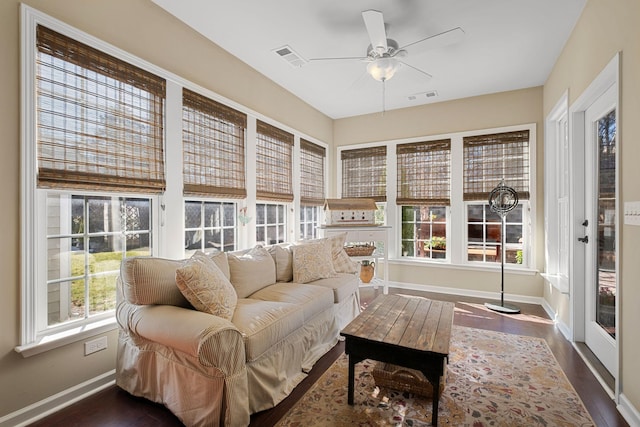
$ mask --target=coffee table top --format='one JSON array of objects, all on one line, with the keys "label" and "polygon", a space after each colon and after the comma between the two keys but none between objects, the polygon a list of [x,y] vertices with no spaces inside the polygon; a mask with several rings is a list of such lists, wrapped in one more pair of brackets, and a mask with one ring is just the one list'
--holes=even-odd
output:
[{"label": "coffee table top", "polygon": [[378,296],[364,311],[342,330],[341,335],[364,340],[378,342],[393,346],[397,346],[430,353],[449,355],[449,346],[455,305],[450,302],[446,302],[416,297],[387,294]]}]

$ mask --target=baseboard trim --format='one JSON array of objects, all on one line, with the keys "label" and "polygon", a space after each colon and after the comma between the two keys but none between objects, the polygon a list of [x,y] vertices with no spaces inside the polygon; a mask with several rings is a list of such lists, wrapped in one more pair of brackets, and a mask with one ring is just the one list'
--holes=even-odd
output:
[{"label": "baseboard trim", "polygon": [[[479,298],[491,301],[495,301],[500,299],[500,293],[496,292],[477,291],[465,289],[428,285],[389,281],[389,286],[397,288],[447,294]],[[505,301],[514,302],[542,305],[544,298],[530,296],[511,294],[505,294]]]},{"label": "baseboard trim", "polygon": [[65,390],[0,418],[0,427],[20,427],[25,426],[45,417],[89,396],[115,384],[115,369]]},{"label": "baseboard trim", "polygon": [[556,326],[567,340],[572,343],[572,336],[571,331],[568,325],[562,321],[558,320],[558,316],[557,314],[544,298],[542,298],[542,306],[545,311],[553,321]]},{"label": "baseboard trim", "polygon": [[619,403],[617,407],[618,411],[629,424],[630,426],[635,427],[640,426],[640,412],[635,408],[624,394],[620,394],[619,399]]}]

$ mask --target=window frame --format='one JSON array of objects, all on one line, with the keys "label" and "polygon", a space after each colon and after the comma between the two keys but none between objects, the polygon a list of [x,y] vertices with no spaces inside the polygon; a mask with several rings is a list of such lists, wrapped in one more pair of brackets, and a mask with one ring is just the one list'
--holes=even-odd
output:
[{"label": "window frame", "polygon": [[146,192],[44,189],[37,188],[37,95],[36,82],[37,64],[36,27],[42,25],[84,44],[163,77],[167,76],[161,70],[102,41],[25,5],[21,5],[21,67],[23,78],[21,84],[21,181],[20,185],[23,220],[21,231],[21,322],[20,343],[15,350],[27,357],[101,333],[116,329],[115,316],[111,312],[47,328],[46,291],[47,263],[37,260],[48,260],[47,251],[46,208],[47,192],[52,191],[78,195],[117,197],[147,198],[151,200],[152,229],[155,236],[152,255],[158,255],[158,242],[161,238],[160,213],[161,195]]},{"label": "window frame", "polygon": [[[464,250],[466,255],[464,260],[467,264],[474,265],[478,264],[487,265],[491,265],[495,264],[500,265],[500,258],[497,258],[492,261],[483,260],[481,261],[468,259],[468,247],[477,242],[469,242],[468,226],[474,223],[483,225],[483,227],[489,224],[493,224],[493,222],[487,222],[485,217],[486,211],[489,207],[488,201],[479,201],[467,201],[464,203],[465,207],[465,246]],[[520,200],[517,206],[522,206],[522,222],[508,222],[509,213],[505,219],[505,227],[512,225],[517,224],[522,226],[522,236],[523,242],[529,241],[530,237],[529,227],[527,227],[529,204],[529,200]],[[523,243],[523,256],[521,264],[515,263],[509,263],[505,262],[505,268],[509,267],[513,269],[520,269],[528,267],[531,256],[529,247]],[[470,222],[468,215],[468,206],[483,206],[483,220]],[[486,240],[482,240],[483,249],[487,247]],[[505,249],[509,245],[514,245],[505,241]],[[499,245],[501,241],[498,241],[495,246]],[[496,223],[501,225],[501,221]],[[487,233],[483,233],[484,238]],[[486,257],[486,253],[482,255]]]},{"label": "window frame", "polygon": [[[256,214],[255,227],[254,233],[257,244],[262,244],[267,245],[274,244],[264,241],[260,241],[257,236],[259,228],[264,228],[264,233],[265,239],[268,235],[268,227],[275,226],[278,231],[282,230],[283,241],[274,243],[283,243],[289,241],[290,236],[289,235],[288,228],[290,219],[288,212],[291,208],[291,204],[287,203],[272,201],[257,201],[255,205]],[[268,223],[268,206],[276,206],[276,223]],[[265,222],[262,224],[258,224],[258,211],[260,207],[264,207],[264,216]],[[282,207],[282,219],[280,216],[280,207]],[[277,233],[278,237],[281,233]]]},{"label": "window frame", "polygon": [[[319,237],[318,228],[322,224],[323,218],[322,216],[323,212],[322,206],[303,204],[301,202],[299,209],[299,226],[297,230],[297,238],[300,240],[314,239]],[[308,219],[308,212],[314,212],[315,218]],[[310,234],[306,233],[306,229],[310,224],[312,230]]]},{"label": "window frame", "polygon": [[[187,232],[200,231],[203,233],[214,230],[220,231],[222,234],[226,230],[232,229],[234,235],[233,248],[228,251],[234,251],[238,249],[239,237],[238,228],[238,214],[239,216],[238,200],[215,199],[201,198],[185,197],[183,204],[185,212],[185,224],[183,224],[184,237],[186,241],[186,236]],[[223,214],[222,225],[215,227],[208,227],[203,225],[204,219],[205,204],[220,204],[223,210]],[[187,227],[186,208],[187,203],[199,203],[201,216],[200,221],[200,226],[196,227]],[[224,225],[224,205],[232,205],[234,212],[234,221],[232,226],[228,226]],[[206,253],[213,250],[224,251],[224,245],[220,248],[207,248],[200,244],[200,248],[190,249],[185,246],[184,251],[184,258],[192,256],[187,251],[195,251],[199,250]]]},{"label": "window frame", "polygon": [[[445,230],[445,242],[449,241],[449,220],[450,210],[449,206],[412,205],[401,204],[403,205],[398,205],[400,226],[402,228],[399,230],[401,235],[399,256],[403,259],[412,260],[422,260],[441,263],[448,262],[450,258],[450,245],[446,242],[444,257],[442,258],[434,258],[433,255],[432,248],[430,248],[431,256],[423,257],[404,255],[403,242],[407,241],[416,243],[416,239],[406,239],[402,238],[403,228],[404,224],[411,224],[415,227],[416,224],[428,224],[430,231],[430,240],[434,237],[439,237],[437,236],[433,236],[433,226],[439,224],[444,224]],[[443,208],[445,213],[445,218],[444,222],[439,221],[437,222],[431,221],[427,222],[417,221],[414,212],[414,220],[410,222],[403,219],[403,208],[427,208],[431,210],[433,208]],[[420,240],[424,241],[424,239],[417,239]]]}]

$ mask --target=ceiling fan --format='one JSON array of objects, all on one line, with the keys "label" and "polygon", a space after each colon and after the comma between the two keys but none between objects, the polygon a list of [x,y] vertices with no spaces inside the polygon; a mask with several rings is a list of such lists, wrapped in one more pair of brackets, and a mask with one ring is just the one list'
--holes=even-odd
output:
[{"label": "ceiling fan", "polygon": [[400,46],[397,41],[387,38],[383,14],[376,10],[364,10],[362,16],[371,42],[366,51],[366,56],[356,57],[316,58],[309,59],[309,61],[356,60],[367,62],[367,71],[374,79],[383,83],[383,104],[384,102],[384,83],[393,77],[401,65],[413,69],[428,78],[433,77],[429,73],[411,65],[402,60],[408,56],[407,48],[426,50],[453,44],[461,41],[465,34],[462,29],[458,27]]}]

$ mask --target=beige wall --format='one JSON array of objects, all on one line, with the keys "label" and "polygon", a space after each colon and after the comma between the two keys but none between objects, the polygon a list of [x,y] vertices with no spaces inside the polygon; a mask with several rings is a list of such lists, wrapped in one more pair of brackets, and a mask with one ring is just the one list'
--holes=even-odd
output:
[{"label": "beige wall", "polygon": [[[532,123],[536,124],[537,192],[536,200],[538,213],[533,230],[537,243],[535,268],[542,272],[544,265],[543,193],[543,153],[542,86],[527,89],[505,92],[445,102],[436,103],[408,109],[390,111],[337,120],[334,126],[334,142],[336,147],[360,143],[400,139],[503,127]],[[500,288],[500,271],[476,271],[454,268],[422,266],[405,263],[391,265],[389,272],[390,280],[413,284],[437,286],[484,292],[498,292]],[[530,297],[542,297],[543,292],[541,275],[510,274],[507,270],[505,274],[505,292]],[[336,159],[336,149],[333,153],[333,172],[330,176],[335,177],[340,163]]]},{"label": "beige wall", "polygon": [[[570,105],[577,99],[614,56],[617,52],[621,52],[620,104],[618,129],[621,183],[620,188],[621,202],[640,200],[640,169],[636,163],[640,156],[640,27],[640,2],[636,0],[589,0],[570,38],[558,60],[544,87],[544,116],[548,114],[564,92],[568,89]],[[637,337],[636,325],[640,324],[640,311],[637,307],[640,296],[638,281],[640,270],[638,259],[640,252],[640,227],[621,225],[620,242],[621,246],[620,259],[620,327],[618,333],[621,351],[620,374],[623,394],[635,408],[640,408],[640,370],[637,365],[640,355],[640,341]],[[547,293],[544,298],[562,315],[562,320],[568,324],[568,297]],[[624,221],[620,215],[620,225]]]},{"label": "beige wall", "polygon": [[[306,134],[332,144],[332,120],[303,102],[188,28],[148,0],[55,0],[26,0],[26,4],[167,70]],[[0,300],[0,323],[2,330],[0,337],[0,418],[40,400],[114,369],[116,338],[116,332],[107,333],[109,345],[107,350],[83,357],[83,342],[77,343],[25,359],[13,350],[20,342],[20,73],[20,2],[13,0],[1,0],[0,8],[0,120],[2,155],[0,159],[0,187],[4,208],[0,209],[1,239],[4,245],[0,262],[2,296]]]}]

